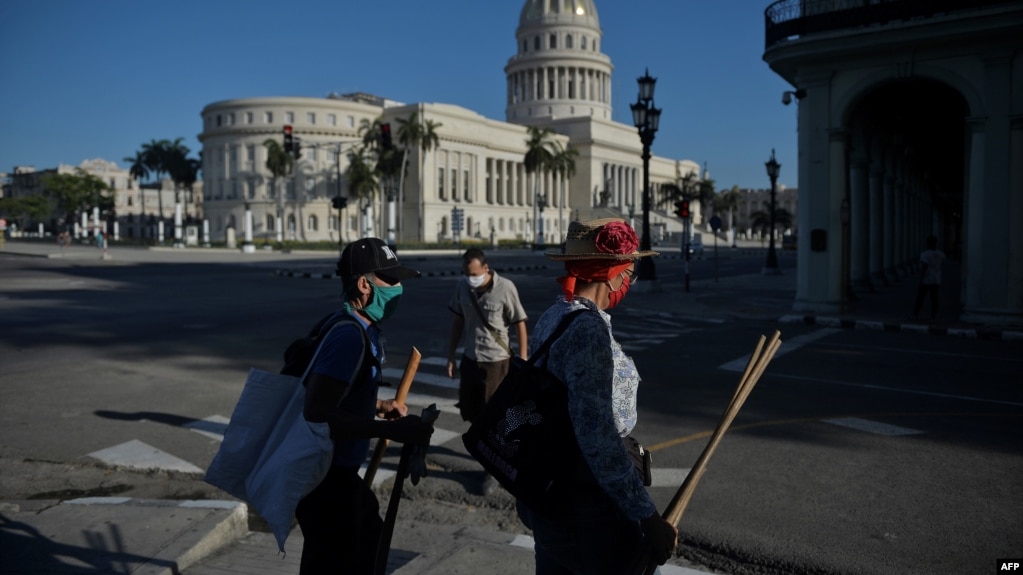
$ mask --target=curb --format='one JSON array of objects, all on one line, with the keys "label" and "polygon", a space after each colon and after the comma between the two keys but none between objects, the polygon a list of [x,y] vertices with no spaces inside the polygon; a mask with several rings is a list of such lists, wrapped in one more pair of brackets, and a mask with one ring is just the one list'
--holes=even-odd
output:
[{"label": "curb", "polygon": [[138,567],[133,573],[137,575],[177,575],[219,550],[233,543],[248,533],[248,512],[246,503],[220,500],[189,500],[177,501],[103,497],[93,498],[83,498],[65,501],[60,505],[120,505],[140,508],[132,514],[146,513],[144,508],[167,508],[223,510],[228,514],[213,514],[192,523],[187,531],[180,534],[164,546],[146,563]]},{"label": "curb", "polygon": [[873,320],[858,320],[833,317],[823,317],[808,315],[786,315],[779,319],[779,323],[800,323],[817,326],[889,332],[917,333],[923,335],[935,335],[960,337],[970,339],[1013,341],[1023,341],[1023,332],[990,327],[970,328],[943,327],[914,323],[888,322]]}]

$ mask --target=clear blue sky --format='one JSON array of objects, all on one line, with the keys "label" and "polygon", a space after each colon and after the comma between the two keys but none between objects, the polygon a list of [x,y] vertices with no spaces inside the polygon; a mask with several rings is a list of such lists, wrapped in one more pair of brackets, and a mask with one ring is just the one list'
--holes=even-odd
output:
[{"label": "clear blue sky", "polygon": [[[214,101],[244,97],[293,96],[324,97],[329,93],[368,92],[402,102],[439,102],[464,106],[492,119],[504,120],[506,81],[503,68],[516,49],[515,33],[523,0],[296,0],[288,2],[260,0],[0,0],[0,69],[5,79],[0,90],[0,172],[19,164],[43,169],[99,157],[121,163],[149,140],[182,138],[197,157],[202,107]],[[658,79],[654,103],[664,111],[652,150],[657,155],[706,163],[718,187],[768,188],[764,164],[774,147],[782,167],[780,183],[796,187],[796,105],[782,106],[781,94],[791,87],[762,62],[765,0],[595,0],[603,32],[603,52],[613,60],[613,119],[631,125],[629,106],[637,97],[636,79],[647,69]]]}]

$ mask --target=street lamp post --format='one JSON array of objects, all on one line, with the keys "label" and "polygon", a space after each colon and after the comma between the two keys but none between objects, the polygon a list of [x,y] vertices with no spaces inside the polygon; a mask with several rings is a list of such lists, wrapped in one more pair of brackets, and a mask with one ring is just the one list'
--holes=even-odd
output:
[{"label": "street lamp post", "polygon": [[770,224],[770,231],[768,252],[765,266],[761,272],[765,275],[780,274],[775,246],[776,199],[776,185],[781,165],[776,161],[774,148],[770,159],[765,164],[770,181],[770,212],[769,216]]},{"label": "street lamp post", "polygon": [[[638,131],[643,148],[642,154],[643,170],[642,213],[643,217],[641,239],[641,250],[650,250],[651,246],[649,213],[650,209],[650,202],[649,173],[650,149],[658,128],[661,109],[654,107],[653,97],[656,79],[650,76],[647,68],[644,76],[637,79],[639,87],[638,99],[636,103],[631,104],[634,124]],[[637,267],[638,279],[648,281],[657,281],[655,267],[652,258],[640,258]]]},{"label": "street lamp post", "polygon": [[546,242],[545,236],[543,212],[547,205],[546,195],[544,194],[537,193],[535,202],[538,210],[537,225],[537,238],[536,236],[537,249],[542,249]]}]

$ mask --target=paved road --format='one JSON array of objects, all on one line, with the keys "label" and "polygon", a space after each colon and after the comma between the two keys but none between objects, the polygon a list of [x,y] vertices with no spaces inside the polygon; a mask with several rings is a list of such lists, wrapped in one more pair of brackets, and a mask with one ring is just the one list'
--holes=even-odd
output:
[{"label": "paved road", "polygon": [[[737,281],[755,263],[736,256],[718,266],[723,282],[715,285],[706,260],[692,264],[697,280],[688,296],[679,290],[682,262],[666,258],[657,264],[665,290],[655,295],[636,290],[614,314],[615,332],[636,360],[644,377],[637,435],[654,450],[657,472],[652,493],[662,508],[705,444],[739,377],[735,370],[758,336],[780,328],[786,343],[722,444],[686,515],[683,528],[685,559],[728,573],[974,573],[999,557],[1023,555],[1023,499],[1018,488],[1023,465],[1020,343],[840,329],[777,322],[793,284],[768,277]],[[261,254],[240,261],[236,254],[207,254],[205,263],[177,260],[182,254],[118,253],[105,262],[84,251],[57,259],[0,258],[3,369],[0,390],[0,464],[29,460],[69,464],[96,488],[165,490],[164,497],[194,496],[197,472],[209,463],[249,366],[275,369],[282,346],[338,301],[336,281],[277,274],[278,269],[323,269],[331,258]],[[454,390],[441,372],[450,317],[444,307],[456,277],[457,253],[439,257],[405,256],[428,274],[410,283],[398,315],[387,329],[393,377],[413,344],[425,355],[414,403],[437,402],[444,409],[431,461],[437,472],[415,497],[434,497],[504,516],[506,530],[520,529],[500,498],[488,501],[475,495],[479,472],[456,440],[464,425],[453,412]],[[531,253],[493,259],[518,285],[533,320],[556,295],[556,268]],[[102,462],[125,464],[150,460],[152,484],[137,475],[113,473]]]}]

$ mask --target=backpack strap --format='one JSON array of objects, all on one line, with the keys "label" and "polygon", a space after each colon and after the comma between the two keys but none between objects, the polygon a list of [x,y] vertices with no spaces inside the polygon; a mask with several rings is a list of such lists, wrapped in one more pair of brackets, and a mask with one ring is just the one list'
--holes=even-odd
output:
[{"label": "backpack strap", "polygon": [[527,362],[529,366],[533,366],[544,356],[548,353],[550,348],[553,344],[564,332],[575,317],[590,310],[584,308],[578,309],[566,314],[552,333],[534,353]]},{"label": "backpack strap", "polygon": [[[354,372],[356,378],[362,377],[364,368],[379,364],[372,355],[372,348],[366,328],[355,318],[348,313],[338,314],[336,312],[321,319],[311,332],[310,336],[318,334],[316,350],[300,380],[304,384],[311,371],[320,352],[324,341],[333,329],[344,324],[352,324],[357,327],[362,337],[363,346],[356,363]],[[365,362],[366,356],[370,356],[370,360]],[[348,382],[350,390],[352,382]],[[339,401],[343,400],[345,396],[342,396]]]}]

